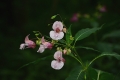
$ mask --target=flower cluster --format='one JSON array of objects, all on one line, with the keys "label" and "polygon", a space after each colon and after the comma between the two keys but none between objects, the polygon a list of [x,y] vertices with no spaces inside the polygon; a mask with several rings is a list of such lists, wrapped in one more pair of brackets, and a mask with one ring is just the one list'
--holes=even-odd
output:
[{"label": "flower cluster", "polygon": [[[39,53],[43,53],[45,50],[46,49],[52,49],[56,42],[57,44],[58,40],[61,40],[64,36],[64,32],[66,32],[66,28],[63,28],[63,23],[60,21],[56,21],[53,23],[53,27],[52,25],[53,30],[51,31],[50,32],[50,37],[52,40],[51,41],[47,41],[44,37],[43,35],[42,38],[39,38],[39,48],[37,52]],[[65,55],[67,52],[67,50],[66,49],[62,50],[61,48],[59,49],[55,52],[54,57],[55,61],[54,59],[51,63],[51,66],[52,68],[57,70],[61,69],[64,65],[65,60],[62,56],[63,52]],[[26,48],[35,48],[37,44],[35,44],[35,42],[29,39],[29,35],[28,34],[25,38],[25,43],[23,43],[20,45],[20,49],[22,50]]]}]

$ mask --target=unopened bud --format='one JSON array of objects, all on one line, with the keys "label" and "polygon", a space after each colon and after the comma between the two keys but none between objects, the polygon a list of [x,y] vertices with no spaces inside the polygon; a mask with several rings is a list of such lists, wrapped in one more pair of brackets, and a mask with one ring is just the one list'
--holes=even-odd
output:
[{"label": "unopened bud", "polygon": [[41,44],[41,40],[36,40],[36,45],[40,45]]},{"label": "unopened bud", "polygon": [[65,34],[67,30],[65,29],[67,28],[63,28],[63,31]]},{"label": "unopened bud", "polygon": [[63,53],[68,55],[72,52],[71,51],[70,49],[66,49],[66,47],[63,51]]},{"label": "unopened bud", "polygon": [[70,36],[70,40],[74,40],[74,37]]},{"label": "unopened bud", "polygon": [[57,51],[62,51],[61,47],[57,47]]},{"label": "unopened bud", "polygon": [[65,55],[67,53],[67,49],[64,49],[63,52]]},{"label": "unopened bud", "polygon": [[66,50],[68,51],[67,54],[70,54],[71,52],[71,50],[70,49]]}]

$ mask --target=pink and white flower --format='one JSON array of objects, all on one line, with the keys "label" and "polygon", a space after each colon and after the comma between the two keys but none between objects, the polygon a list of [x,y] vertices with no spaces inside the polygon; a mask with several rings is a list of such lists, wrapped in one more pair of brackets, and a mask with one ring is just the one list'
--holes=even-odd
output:
[{"label": "pink and white flower", "polygon": [[37,52],[41,52],[40,53],[44,52],[44,51],[46,48],[51,49],[52,49],[53,46],[52,43],[48,42],[45,41],[44,37],[42,37],[41,41],[42,45],[41,43],[40,46]]},{"label": "pink and white flower", "polygon": [[60,51],[56,51],[54,55],[54,58],[57,60],[53,60],[51,63],[51,66],[53,69],[60,70],[64,65],[65,60],[62,56],[62,52]]},{"label": "pink and white flower", "polygon": [[21,51],[23,49],[25,49],[25,47],[30,48],[35,48],[36,44],[31,40],[29,40],[28,36],[29,36],[28,34],[25,38],[25,43],[22,43],[20,46]]},{"label": "pink and white flower", "polygon": [[50,31],[50,37],[54,40],[59,40],[63,38],[64,37],[64,33],[62,32],[63,28],[63,26],[62,22],[58,21],[57,21],[55,22],[54,22],[52,27],[53,29],[53,31]]},{"label": "pink and white flower", "polygon": [[40,45],[40,46],[37,52],[42,53],[44,52],[45,48],[45,46],[44,45]]}]

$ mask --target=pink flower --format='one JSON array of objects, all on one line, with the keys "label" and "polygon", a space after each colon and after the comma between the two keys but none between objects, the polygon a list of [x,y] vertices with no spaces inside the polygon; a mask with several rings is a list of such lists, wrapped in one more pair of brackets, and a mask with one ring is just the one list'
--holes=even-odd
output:
[{"label": "pink flower", "polygon": [[57,60],[54,60],[51,62],[51,66],[52,68],[57,70],[61,69],[64,65],[65,60],[62,56],[62,52],[60,51],[56,51],[54,55],[54,58]]},{"label": "pink flower", "polygon": [[20,49],[25,49],[25,47],[30,48],[35,48],[36,44],[31,40],[29,40],[28,36],[29,36],[28,34],[25,38],[25,43],[23,43],[20,45]]},{"label": "pink flower", "polygon": [[49,42],[46,42],[43,36],[41,40],[42,44],[46,47],[44,48],[52,49],[53,45]]},{"label": "pink flower", "polygon": [[44,52],[45,48],[45,46],[44,45],[40,45],[40,46],[37,52],[42,53]]},{"label": "pink flower", "polygon": [[62,32],[63,28],[63,26],[62,22],[58,21],[54,22],[52,27],[54,31],[50,31],[50,37],[54,40],[59,40],[63,38],[64,37],[64,33]]},{"label": "pink flower", "polygon": [[53,45],[49,42],[46,42],[44,38],[43,36],[41,40],[42,44],[40,44],[40,46],[37,52],[41,52],[40,53],[44,52],[44,51],[46,48],[51,49],[52,49]]}]

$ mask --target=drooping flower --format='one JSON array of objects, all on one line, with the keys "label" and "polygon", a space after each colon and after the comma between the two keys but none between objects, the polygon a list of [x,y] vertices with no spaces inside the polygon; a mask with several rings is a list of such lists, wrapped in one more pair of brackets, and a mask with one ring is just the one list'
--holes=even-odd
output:
[{"label": "drooping flower", "polygon": [[41,40],[42,44],[46,47],[44,48],[52,49],[53,45],[52,43],[48,42],[46,42],[44,38],[43,36]]},{"label": "drooping flower", "polygon": [[59,40],[63,38],[64,37],[64,33],[62,32],[63,28],[63,26],[62,22],[58,21],[57,21],[55,22],[54,22],[52,27],[53,29],[53,31],[50,31],[50,37],[54,40]]},{"label": "drooping flower", "polygon": [[40,53],[44,52],[44,51],[46,48],[51,49],[52,49],[53,46],[52,43],[48,42],[45,41],[44,37],[42,37],[41,41],[42,45],[41,43],[40,46],[37,52],[41,52]]},{"label": "drooping flower", "polygon": [[36,44],[31,40],[30,41],[29,36],[28,34],[25,38],[25,43],[22,43],[20,46],[21,51],[23,49],[25,49],[25,47],[28,48],[35,48]]},{"label": "drooping flower", "polygon": [[60,51],[56,51],[54,55],[54,58],[57,60],[53,60],[51,63],[51,66],[53,69],[60,70],[64,65],[65,60],[62,56],[62,52]]},{"label": "drooping flower", "polygon": [[37,52],[42,53],[44,52],[45,48],[45,46],[44,45],[40,45],[40,46]]}]

